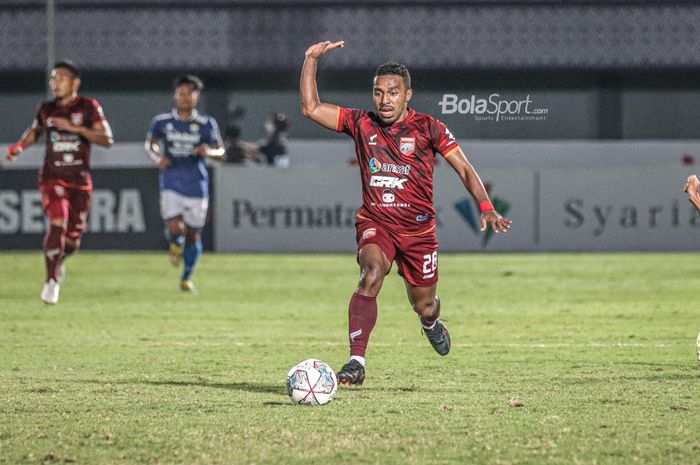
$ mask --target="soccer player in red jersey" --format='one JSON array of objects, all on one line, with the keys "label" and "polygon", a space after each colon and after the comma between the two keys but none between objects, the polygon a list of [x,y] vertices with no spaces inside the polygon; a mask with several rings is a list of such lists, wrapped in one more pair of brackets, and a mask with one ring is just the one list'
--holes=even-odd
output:
[{"label": "soccer player in red jersey", "polygon": [[54,99],[41,104],[32,125],[23,133],[19,141],[7,148],[6,157],[11,162],[27,147],[36,142],[44,134],[46,139],[45,159],[39,174],[39,184],[44,210],[49,223],[43,245],[47,274],[47,278],[41,293],[42,300],[49,305],[58,303],[61,278],[63,274],[63,260],[79,248],[82,235],[85,229],[92,189],[92,180],[90,172],[90,149],[92,142],[109,148],[113,143],[112,132],[99,103],[95,100],[77,94],[81,81],[78,69],[69,61],[61,61],[54,64],[49,83]]},{"label": "soccer player in red jersey", "polygon": [[325,128],[350,135],[354,140],[361,174],[363,204],[357,213],[356,236],[358,247],[357,259],[361,272],[359,284],[349,303],[349,325],[350,359],[338,373],[338,381],[347,385],[361,385],[365,377],[365,353],[370,334],[376,322],[377,308],[376,298],[394,261],[405,282],[409,301],[419,317],[425,334],[438,355],[447,355],[451,344],[448,331],[440,318],[440,301],[437,295],[438,268],[435,214],[432,200],[433,174],[436,153],[440,153],[456,172],[469,192],[480,203],[482,231],[489,225],[496,232],[506,232],[512,222],[496,212],[479,177],[444,124],[427,115],[419,113],[408,107],[412,94],[410,74],[405,66],[388,62],[378,68],[373,82],[373,101],[375,112],[343,108],[320,100],[316,84],[317,62],[328,51],[344,46],[344,41],[315,43],[307,49],[300,84],[302,114]]}]

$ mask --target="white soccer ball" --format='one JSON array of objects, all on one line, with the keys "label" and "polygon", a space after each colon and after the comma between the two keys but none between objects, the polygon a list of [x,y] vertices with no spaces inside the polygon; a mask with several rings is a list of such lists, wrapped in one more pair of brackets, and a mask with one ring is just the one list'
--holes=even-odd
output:
[{"label": "white soccer ball", "polygon": [[303,361],[292,367],[287,376],[287,391],[293,403],[304,405],[323,405],[329,403],[334,397],[338,386],[336,375],[330,366],[320,360],[314,359],[309,359]]}]

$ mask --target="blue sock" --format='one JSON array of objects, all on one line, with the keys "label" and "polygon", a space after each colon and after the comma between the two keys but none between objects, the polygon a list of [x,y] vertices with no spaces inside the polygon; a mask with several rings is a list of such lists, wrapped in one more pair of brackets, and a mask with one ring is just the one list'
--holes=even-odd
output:
[{"label": "blue sock", "polygon": [[181,280],[189,280],[192,273],[198,261],[202,254],[203,249],[201,240],[197,240],[194,244],[186,244],[183,253],[184,264],[184,268]]},{"label": "blue sock", "polygon": [[184,235],[174,236],[171,235],[169,229],[166,227],[164,230],[164,236],[167,242],[173,244],[174,244],[182,246],[184,242],[185,238]]}]

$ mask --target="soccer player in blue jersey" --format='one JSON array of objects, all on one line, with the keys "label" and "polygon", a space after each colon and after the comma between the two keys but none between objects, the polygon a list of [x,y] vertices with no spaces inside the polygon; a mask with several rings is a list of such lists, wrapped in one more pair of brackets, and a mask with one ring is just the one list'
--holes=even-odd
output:
[{"label": "soccer player in blue jersey", "polygon": [[174,110],[158,115],[152,120],[145,145],[146,151],[160,169],[160,196],[161,214],[166,225],[165,234],[170,244],[170,260],[174,267],[184,261],[180,287],[183,292],[196,292],[191,276],[202,253],[201,233],[207,214],[209,196],[208,189],[208,175],[204,161],[205,157],[220,160],[224,158],[225,150],[217,123],[214,118],[197,112],[197,105],[204,86],[201,80],[193,75],[183,75],[174,80]]}]

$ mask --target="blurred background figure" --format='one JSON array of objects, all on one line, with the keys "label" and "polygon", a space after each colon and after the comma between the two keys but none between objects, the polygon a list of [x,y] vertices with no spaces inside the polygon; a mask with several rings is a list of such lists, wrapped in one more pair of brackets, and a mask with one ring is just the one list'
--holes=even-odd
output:
[{"label": "blurred background figure", "polygon": [[288,168],[290,161],[288,151],[288,140],[287,136],[288,122],[287,116],[284,113],[276,112],[271,114],[264,124],[266,134],[265,138],[258,142],[257,147],[251,152],[251,158],[257,162],[280,168]]},{"label": "blurred background figure", "polygon": [[228,116],[226,125],[224,129],[223,134],[225,153],[224,161],[233,164],[245,164],[252,154],[257,149],[256,145],[242,140],[241,137],[242,130],[241,125],[241,121],[246,112],[244,107],[231,101],[228,108]]}]

